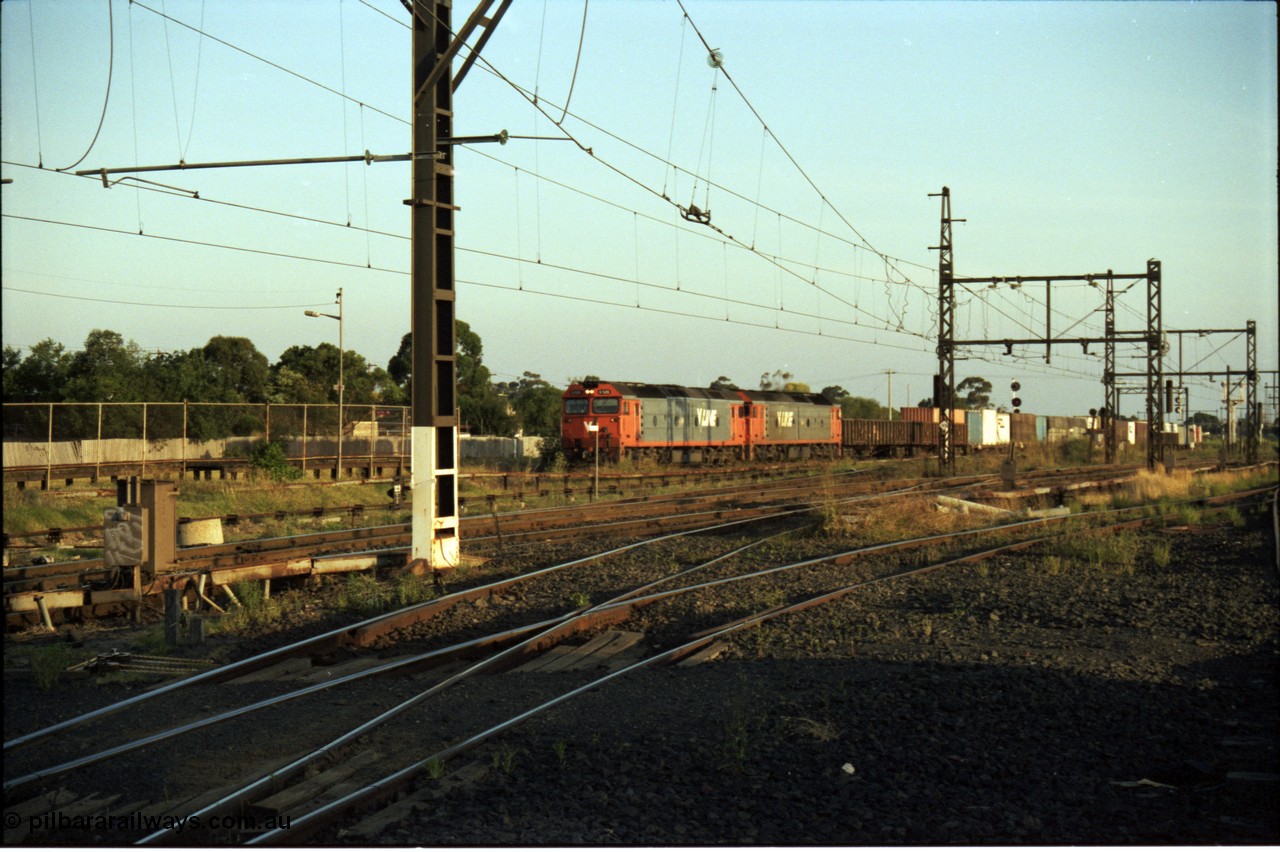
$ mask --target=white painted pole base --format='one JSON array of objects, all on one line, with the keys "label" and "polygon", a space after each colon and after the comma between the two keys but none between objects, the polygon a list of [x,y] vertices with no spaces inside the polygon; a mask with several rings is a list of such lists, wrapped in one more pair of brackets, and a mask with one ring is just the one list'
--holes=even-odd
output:
[{"label": "white painted pole base", "polygon": [[[415,426],[411,428],[412,536],[409,561],[411,565],[424,563],[431,570],[452,570],[460,565],[460,556],[457,482],[458,443],[456,430]],[[439,439],[451,440],[452,445],[445,454],[439,453]]]}]

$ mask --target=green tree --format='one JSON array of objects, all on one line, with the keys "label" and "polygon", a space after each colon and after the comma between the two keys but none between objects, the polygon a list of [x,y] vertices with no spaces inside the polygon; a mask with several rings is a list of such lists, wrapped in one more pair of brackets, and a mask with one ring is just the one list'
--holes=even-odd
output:
[{"label": "green tree", "polygon": [[723,390],[735,390],[739,388],[732,380],[727,377],[722,375],[710,384],[710,389]]},{"label": "green tree", "polygon": [[491,372],[483,363],[483,346],[480,336],[471,330],[467,323],[457,320],[456,324],[457,346],[456,350],[459,414],[465,424],[469,425],[473,434],[486,435],[505,435],[514,431],[515,418],[506,399],[499,395],[491,380]]},{"label": "green tree", "polygon": [[269,361],[247,337],[216,336],[211,338],[199,352],[202,356],[217,398],[209,401],[232,402],[266,402],[271,374]]},{"label": "green tree", "polygon": [[970,409],[981,409],[989,407],[992,386],[990,382],[981,377],[974,376],[963,379],[955,388],[958,400],[962,403],[963,407]]},{"label": "green tree", "polygon": [[[455,322],[456,344],[456,378],[458,386],[458,404],[461,417],[478,434],[492,434],[486,430],[495,429],[500,433],[511,428],[515,420],[506,410],[506,401],[497,399],[498,394],[491,381],[491,373],[483,364],[483,344],[479,335],[472,331],[468,323],[460,320]],[[412,333],[406,333],[401,339],[397,352],[389,361],[385,372],[388,379],[399,387],[403,404],[410,404],[412,399]],[[383,401],[389,402],[391,392],[388,387]]]},{"label": "green tree", "polygon": [[411,400],[412,360],[412,333],[406,333],[402,338],[398,349],[387,364],[386,372],[389,376],[401,389],[404,399]]},{"label": "green tree", "polygon": [[766,372],[761,375],[760,382],[760,390],[765,391],[782,391],[789,382],[793,378],[793,374],[787,371],[779,369],[771,373]]},{"label": "green tree", "polygon": [[842,417],[853,419],[888,419],[889,411],[876,400],[864,397],[848,396],[840,400],[842,412]]},{"label": "green tree", "polygon": [[518,381],[498,384],[498,390],[508,398],[515,413],[516,421],[523,434],[530,436],[553,437],[559,435],[559,423],[563,391],[547,382],[538,374],[526,371]]},{"label": "green tree", "polygon": [[62,344],[47,338],[33,345],[28,355],[24,358],[16,347],[4,346],[4,369],[3,384],[4,402],[56,402],[65,399],[67,381],[70,374],[72,357]]},{"label": "green tree", "polygon": [[126,343],[118,332],[94,328],[86,338],[83,349],[72,356],[67,377],[65,398],[70,401],[86,401],[123,402],[142,401],[143,377],[142,368],[143,360],[140,348],[132,341]]},{"label": "green tree", "polygon": [[838,402],[843,399],[850,396],[849,392],[841,386],[827,386],[822,389],[821,395],[834,402]]},{"label": "green tree", "polygon": [[1205,412],[1195,412],[1189,419],[1190,425],[1200,426],[1206,434],[1219,435],[1223,432],[1223,425],[1221,419],[1213,414]]},{"label": "green tree", "polygon": [[326,342],[315,346],[292,346],[285,350],[271,369],[270,397],[273,402],[286,403],[325,404],[338,402],[339,360],[338,346]]}]

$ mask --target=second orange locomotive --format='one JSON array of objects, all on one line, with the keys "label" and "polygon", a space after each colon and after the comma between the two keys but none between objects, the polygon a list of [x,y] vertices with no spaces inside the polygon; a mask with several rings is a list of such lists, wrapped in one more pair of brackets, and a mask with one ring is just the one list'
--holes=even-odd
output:
[{"label": "second orange locomotive", "polygon": [[616,382],[585,381],[571,385],[564,393],[561,428],[563,453],[570,462],[592,459],[598,451],[601,459],[651,459],[662,462],[719,463],[740,460],[773,461],[839,457],[841,437],[840,408],[821,395],[806,393],[717,389]]}]

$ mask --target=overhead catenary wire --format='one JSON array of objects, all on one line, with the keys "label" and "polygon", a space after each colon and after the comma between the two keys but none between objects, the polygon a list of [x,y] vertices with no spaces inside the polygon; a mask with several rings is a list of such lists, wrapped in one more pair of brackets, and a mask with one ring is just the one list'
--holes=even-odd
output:
[{"label": "overhead catenary wire", "polygon": [[57,171],[68,171],[75,168],[86,159],[96,144],[104,124],[110,99],[114,65],[114,17],[112,5],[112,0],[106,0],[109,24],[109,48],[107,80],[102,109],[93,137],[84,153],[72,164]]},{"label": "overhead catenary wire", "polygon": [[28,19],[31,51],[33,98],[37,139],[37,148],[39,167],[43,169],[43,149],[40,116],[40,103],[38,83],[38,73],[36,55],[36,43],[34,33],[34,13],[35,3],[28,3]]},{"label": "overhead catenary wire", "polygon": [[[406,125],[411,124],[408,120],[352,97],[318,81],[234,44],[195,27],[190,24],[168,15],[149,6],[141,0],[131,0],[132,5],[136,5],[145,10],[192,30],[213,41],[301,80],[337,96],[366,107],[380,114]],[[563,131],[562,125],[540,108],[546,99],[539,99],[535,94],[520,86],[497,70],[485,57],[480,57],[480,62],[487,72],[492,74],[525,98],[549,120]],[[909,265],[930,271],[932,267],[883,253],[868,244],[862,236],[856,229],[850,228],[863,242],[863,246],[881,258],[886,264],[886,269],[893,268],[904,279],[893,283],[908,284],[919,287],[920,286],[896,269],[898,265]],[[596,130],[605,133],[614,139],[633,148],[633,149],[660,160],[660,158],[640,147],[569,111],[567,103],[562,109],[564,114],[577,120]],[[595,156],[589,147],[584,145],[578,139],[573,139],[579,147],[602,163],[627,179],[633,181],[647,190],[662,197],[660,193],[656,192],[628,174]],[[777,138],[754,110],[754,107],[750,107],[760,121],[766,133],[777,142]],[[718,190],[733,192],[727,188],[709,181],[708,186],[713,186]],[[788,220],[803,227],[813,227],[789,216]],[[750,199],[733,191],[734,196],[748,203],[752,203]],[[845,239],[836,234],[827,234],[838,239]],[[673,168],[680,169],[675,164],[669,163]],[[843,221],[844,217],[835,211]],[[513,136],[509,138],[528,138]],[[698,177],[691,172],[691,176]]]},{"label": "overhead catenary wire", "polygon": [[160,304],[77,296],[45,292],[3,285],[0,289],[9,292],[13,292],[80,301],[129,306],[189,310],[272,310],[323,307],[329,302],[282,305],[222,305]]},{"label": "overhead catenary wire", "polygon": [[583,13],[578,46],[574,67],[568,91],[565,100],[561,121],[564,121],[564,114],[567,114],[568,108],[575,86],[585,38],[585,34],[589,5],[589,0],[583,0]]},{"label": "overhead catenary wire", "polygon": [[[826,204],[830,206],[839,219],[858,237],[867,248],[877,254],[891,267],[888,256],[874,248],[866,239],[830,201],[772,130],[726,69],[721,64],[718,68],[757,120],[804,179]],[[678,5],[709,54],[715,51],[702,34],[684,6],[683,0],[676,0]],[[910,280],[904,274],[905,282]]]},{"label": "overhead catenary wire", "polygon": [[347,95],[323,83],[216,36],[206,31],[151,7],[141,0],[130,0],[131,7],[135,6],[195,32],[212,41],[244,55],[353,103],[361,104],[376,113],[406,126],[410,125],[410,121],[373,105]]},{"label": "overhead catenary wire", "polygon": [[[771,132],[767,126],[762,123],[762,128],[763,128],[762,132],[766,137],[771,135]],[[780,258],[781,257],[775,255],[771,257],[774,262],[783,262],[784,259]],[[338,93],[343,97],[354,102],[361,103],[352,98],[350,98],[344,94]],[[366,234],[367,235],[371,233],[376,233],[371,229],[364,229]],[[878,322],[885,322],[884,318],[875,317],[877,318],[873,318]],[[398,238],[403,238],[403,235],[399,235],[387,234],[390,236],[394,236]],[[312,258],[299,257],[299,259],[308,260],[317,260]],[[797,224],[801,224],[807,227],[813,227],[805,223],[801,223],[797,221]],[[565,113],[568,114],[568,105],[566,102],[565,109]],[[538,177],[540,183],[544,179],[540,174]],[[880,281],[885,279],[871,279],[867,276],[868,280],[873,280]],[[366,267],[372,268],[370,263],[366,262]],[[867,247],[867,250],[875,252],[873,248]],[[252,207],[245,205],[245,209],[253,209]],[[710,238],[710,235],[698,234],[705,237]],[[228,246],[228,248],[238,249],[239,247]],[[834,272],[842,274],[840,270],[833,270]],[[746,246],[750,251],[752,248],[751,246]],[[761,253],[758,250],[753,252],[759,254]],[[922,265],[919,265],[923,268],[929,268]],[[368,2],[363,4],[364,5],[369,6]],[[821,227],[819,227],[818,231],[822,231]],[[892,283],[900,283],[896,281],[892,281]],[[633,216],[637,215],[633,211]],[[638,219],[633,219],[633,221],[638,221]],[[815,279],[817,276],[815,270]],[[149,9],[147,11],[155,11]],[[375,11],[379,11],[381,13],[381,11],[375,9]],[[757,216],[758,214],[758,208],[757,206]],[[844,239],[841,235],[840,239]],[[145,7],[146,9],[145,4],[141,4]],[[855,244],[855,249],[858,246]],[[881,255],[883,260],[884,255]],[[763,143],[763,136],[762,138],[762,145]],[[387,270],[390,271],[396,271],[394,270]],[[721,249],[726,251],[727,249]],[[321,258],[321,262],[325,262],[322,260]],[[382,233],[387,233],[385,232],[379,232]],[[313,80],[309,82],[314,82]],[[204,198],[200,200],[205,200]],[[644,215],[643,213],[639,215]],[[781,297],[781,294],[778,295]],[[637,274],[637,278],[639,277]],[[875,253],[879,254],[878,252]],[[372,8],[374,7],[369,7]],[[297,76],[299,75],[294,75]],[[362,106],[363,108],[363,103]],[[902,259],[897,259],[900,260]],[[779,273],[780,275],[780,270]]]}]

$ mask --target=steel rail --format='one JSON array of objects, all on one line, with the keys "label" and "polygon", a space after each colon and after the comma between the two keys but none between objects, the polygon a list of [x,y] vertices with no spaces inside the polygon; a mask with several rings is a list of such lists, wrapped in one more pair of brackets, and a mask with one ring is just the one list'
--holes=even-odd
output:
[{"label": "steel rail", "polygon": [[[506,649],[451,676],[320,747],[192,813],[188,817],[203,817],[296,775],[327,754],[346,745],[464,678],[495,666],[503,660],[560,641],[573,630],[566,623],[547,628],[541,633]],[[571,617],[577,620],[613,616],[610,620],[617,620],[618,610],[624,609],[623,617],[633,608],[684,593],[697,591],[729,583],[749,580],[775,573],[833,561],[846,561],[857,555],[917,546],[941,539],[1001,531],[1010,528],[1067,520],[1063,518],[1033,519],[1032,520],[976,529],[956,534],[937,534],[901,542],[886,543],[754,572],[632,599],[633,595],[687,573],[716,563],[747,548],[741,548],[698,566],[651,583]],[[162,829],[137,842],[142,845],[165,837],[170,830]],[[807,507],[787,512],[791,514],[807,511]]]},{"label": "steel rail", "polygon": [[[714,489],[703,492],[607,504],[571,509],[539,509],[463,519],[463,530],[489,524],[491,519],[495,529],[494,535],[470,534],[468,540],[480,543],[533,536],[543,540],[576,535],[585,530],[626,531],[632,525],[646,526],[673,516],[646,516],[645,511],[668,503],[683,506],[705,503],[722,508],[703,510],[702,515],[729,510],[742,500],[777,498],[784,492],[811,492],[812,483],[801,482],[793,486]],[[156,577],[166,581],[200,572],[261,564],[309,556],[314,548],[383,541],[392,553],[410,533],[406,523],[337,531],[283,536],[192,548],[181,552],[172,570]],[[102,559],[95,559],[5,570],[23,573],[23,577],[6,582],[6,594],[34,591],[32,585],[56,579],[77,577],[106,569]],[[607,517],[633,513],[642,515],[640,519],[621,519],[593,525],[550,526],[562,518]],[[981,481],[981,477],[955,477],[954,483],[973,484]],[[45,592],[78,588],[77,584],[41,588]],[[515,519],[515,527],[502,528],[503,519],[509,524]],[[854,489],[861,489],[869,483],[851,483]],[[684,511],[680,517],[696,517],[696,513]],[[897,484],[892,481],[870,485]],[[144,591],[155,592],[151,585]]]},{"label": "steel rail", "polygon": [[[643,585],[593,607],[577,609],[560,616],[397,660],[279,695],[164,730],[91,754],[24,775],[5,782],[4,787],[6,791],[90,765],[187,733],[217,724],[262,709],[266,709],[334,687],[434,660],[438,663],[461,656],[476,649],[506,642],[533,631],[542,631],[534,640],[544,639],[552,629],[571,625],[576,633],[599,624],[598,615],[661,584],[715,564],[792,531],[788,530],[735,549],[715,558]],[[524,652],[532,646],[529,641],[518,647]],[[473,666],[472,673],[482,670]]]},{"label": "steel rail", "polygon": [[[1032,546],[1055,537],[1051,535],[1011,543],[971,554],[854,583],[780,608],[774,607],[703,632],[685,643],[605,675],[551,699],[404,767],[301,816],[292,816],[288,828],[278,828],[250,838],[244,845],[278,843],[286,834],[298,841],[298,833],[316,829],[328,818],[337,816],[352,807],[391,793],[433,765],[437,765],[545,711],[627,674],[660,662],[678,660],[719,639],[741,630],[833,601],[869,586],[937,571],[950,566],[979,561],[1008,552]],[[1145,525],[1173,517],[1175,512],[1102,527],[1096,529],[1122,528]],[[167,832],[162,831],[137,842],[146,843]],[[1037,522],[1062,519],[1036,519]]]},{"label": "steel rail", "polygon": [[[4,750],[25,744],[142,703],[178,689],[227,678],[269,665],[281,659],[335,644],[342,644],[341,639],[363,632],[371,636],[370,629],[394,623],[386,632],[404,626],[406,617],[420,615],[425,610],[441,611],[461,602],[498,593],[517,583],[668,539],[726,528],[775,516],[754,516],[687,530],[681,530],[613,548],[517,576],[496,581],[429,601],[416,604],[341,627],[235,662],[180,680],[6,741],[3,745]],[[776,514],[780,516],[806,510],[807,508]]]}]

